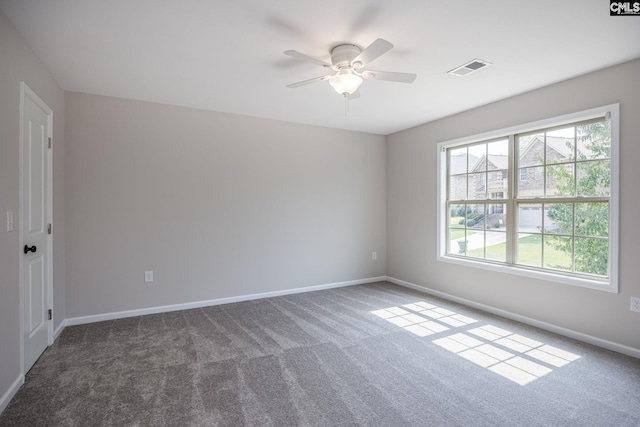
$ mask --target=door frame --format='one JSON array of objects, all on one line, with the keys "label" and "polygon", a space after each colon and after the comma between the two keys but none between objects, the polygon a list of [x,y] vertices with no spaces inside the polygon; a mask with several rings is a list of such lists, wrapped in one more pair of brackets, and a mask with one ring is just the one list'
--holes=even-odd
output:
[{"label": "door frame", "polygon": [[[20,368],[22,376],[26,375],[25,368],[25,345],[24,336],[25,294],[24,263],[22,251],[24,244],[24,230],[22,220],[25,209],[24,200],[23,164],[24,138],[24,116],[25,96],[30,99],[47,114],[48,138],[53,139],[53,111],[25,82],[20,81],[20,102],[19,123],[20,129],[19,168],[20,177],[19,202],[19,264],[20,272],[19,276],[20,288]],[[47,169],[46,180],[47,194],[46,207],[47,223],[53,224],[53,143],[51,149],[47,149],[46,161]],[[47,235],[47,252],[46,256],[47,268],[46,274],[47,278],[47,307],[53,310],[53,233]],[[53,335],[54,313],[52,313],[52,319],[48,321],[47,330],[47,346],[53,345]]]}]

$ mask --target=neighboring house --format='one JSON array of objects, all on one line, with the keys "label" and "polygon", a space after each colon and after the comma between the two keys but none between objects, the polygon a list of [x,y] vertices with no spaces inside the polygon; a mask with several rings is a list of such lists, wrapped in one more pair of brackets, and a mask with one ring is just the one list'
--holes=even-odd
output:
[{"label": "neighboring house", "polygon": [[472,154],[467,154],[466,149],[464,152],[453,154],[449,157],[449,175],[451,179],[450,185],[451,193],[458,195],[462,198],[466,197],[467,189],[467,179],[466,177],[467,171],[472,169],[477,163],[479,159],[478,157]]},{"label": "neighboring house", "polygon": [[483,155],[472,169],[473,177],[473,184],[470,188],[474,195],[474,198],[484,198],[486,193],[486,198],[491,199],[504,199],[507,194],[508,184],[508,155],[491,155],[485,156]]},{"label": "neighboring house", "polygon": [[[520,198],[527,197],[543,197],[545,181],[544,177],[545,173],[544,164],[560,164],[573,160],[575,155],[574,151],[575,141],[573,138],[546,136],[546,160],[545,157],[545,148],[544,135],[533,135],[528,142],[522,137],[521,144],[518,174],[518,195]],[[547,191],[547,195],[552,195],[556,186],[556,179],[554,175],[547,173],[546,181]],[[573,165],[569,163],[566,167],[569,173],[573,173]]]},{"label": "neighboring house", "polygon": [[[486,223],[488,227],[494,224],[504,224],[506,220],[504,206],[500,201],[508,197],[508,186],[509,182],[508,169],[509,155],[497,155],[491,154],[478,157],[463,152],[450,155],[450,188],[453,194],[467,194],[468,200],[487,199],[496,200],[496,204],[488,204]],[[523,137],[521,142],[518,174],[517,178],[518,197],[544,197],[545,176],[545,159],[547,165],[554,164],[558,165],[573,160],[575,155],[574,150],[575,143],[573,138],[546,136],[546,158],[544,134],[527,136]],[[556,187],[556,179],[553,174],[547,174],[546,183],[548,195],[552,193]],[[591,156],[591,151],[581,146],[578,155]],[[573,173],[573,164],[566,164],[569,173]],[[471,206],[472,211],[480,212],[483,208],[479,206],[475,208]],[[526,210],[536,210],[536,207],[527,207]],[[550,225],[551,221],[546,217],[546,224]],[[523,222],[521,217],[521,223],[523,227],[528,226]],[[535,219],[538,215],[530,216]],[[466,186],[468,183],[468,195]]]}]

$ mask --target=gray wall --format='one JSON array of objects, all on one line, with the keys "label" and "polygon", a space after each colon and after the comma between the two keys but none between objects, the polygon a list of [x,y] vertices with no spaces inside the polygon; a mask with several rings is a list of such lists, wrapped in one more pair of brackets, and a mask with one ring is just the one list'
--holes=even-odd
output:
[{"label": "gray wall", "polygon": [[[386,149],[384,136],[367,134],[135,101],[67,92],[65,169],[67,228],[67,318],[268,292],[374,277],[386,274],[386,214]],[[142,283],[144,270],[154,270],[154,284]],[[371,251],[378,251],[377,261],[371,260]]]},{"label": "gray wall", "polygon": [[[422,286],[628,346],[640,349],[640,315],[630,312],[630,296],[640,296],[640,283],[636,258],[640,239],[638,216],[640,209],[640,166],[640,78],[640,59],[563,82],[388,136],[387,145],[387,254],[387,275]],[[621,110],[620,224],[619,260],[620,294],[613,294],[436,261],[436,196],[436,143],[619,102]]]},{"label": "gray wall", "polygon": [[[19,163],[20,149],[19,141],[20,81],[25,81],[54,111],[54,163],[53,167],[54,207],[54,258],[53,262],[54,288],[54,329],[65,319],[65,306],[64,287],[65,283],[64,202],[63,182],[64,166],[64,94],[17,32],[4,13],[0,11],[0,398],[20,375],[20,290],[19,283],[20,271],[19,232],[20,226],[19,201],[20,167]],[[14,232],[6,232],[6,211],[14,211]]]},{"label": "gray wall", "polygon": [[[640,194],[635,187],[639,182],[640,136],[640,60],[577,78],[389,136],[385,137],[113,98],[63,92],[0,11],[0,397],[20,377],[19,278],[19,81],[24,80],[54,111],[54,328],[66,318],[275,291],[386,275],[632,347],[640,348],[640,316],[629,311],[629,295],[640,296],[640,285],[633,262],[640,236],[636,213],[640,207]],[[621,102],[620,295],[436,262],[436,143],[615,102]],[[8,233],[4,228],[5,211],[14,211],[17,231]],[[155,283],[143,284],[143,270],[155,270]],[[371,251],[378,251],[378,260],[371,261]]]}]

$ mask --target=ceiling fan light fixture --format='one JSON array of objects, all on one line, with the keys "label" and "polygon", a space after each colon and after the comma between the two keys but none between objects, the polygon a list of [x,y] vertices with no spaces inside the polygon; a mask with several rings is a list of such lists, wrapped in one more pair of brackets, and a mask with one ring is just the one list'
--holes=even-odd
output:
[{"label": "ceiling fan light fixture", "polygon": [[359,75],[355,74],[351,68],[345,68],[347,69],[342,69],[334,76],[329,79],[329,82],[336,92],[342,95],[350,95],[357,91],[363,82],[363,78]]}]

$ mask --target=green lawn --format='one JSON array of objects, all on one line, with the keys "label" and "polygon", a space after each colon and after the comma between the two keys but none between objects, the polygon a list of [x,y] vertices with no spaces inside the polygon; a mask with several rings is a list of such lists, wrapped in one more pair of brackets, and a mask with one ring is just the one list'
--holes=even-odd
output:
[{"label": "green lawn", "polygon": [[461,221],[465,220],[465,217],[463,216],[458,216],[456,217],[451,217],[449,222],[451,226],[457,226],[459,225],[459,221]]},{"label": "green lawn", "polygon": [[[465,230],[463,229],[450,229],[450,240],[454,240],[465,236]],[[476,231],[467,230],[467,236],[472,235],[476,233]]]},{"label": "green lawn", "polygon": [[[531,235],[519,239],[518,250],[518,264],[541,267],[541,235]],[[571,255],[559,250],[558,250],[547,244],[545,247],[545,267],[566,270],[571,270]],[[505,261],[506,247],[506,243],[493,245],[486,248],[486,259],[494,260]],[[471,257],[484,258],[483,248],[468,251],[467,256]]]}]

